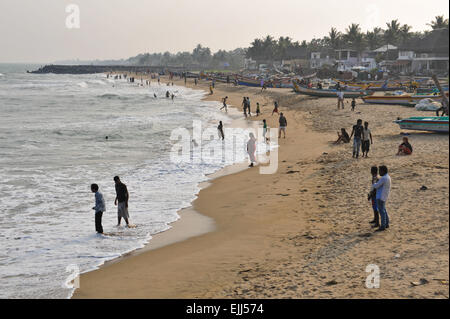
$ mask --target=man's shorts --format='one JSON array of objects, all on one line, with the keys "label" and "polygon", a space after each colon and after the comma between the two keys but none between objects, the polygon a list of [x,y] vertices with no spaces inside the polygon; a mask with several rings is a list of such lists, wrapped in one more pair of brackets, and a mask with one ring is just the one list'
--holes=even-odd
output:
[{"label": "man's shorts", "polygon": [[368,152],[370,149],[370,140],[365,140],[363,141],[362,142],[362,151],[364,152]]},{"label": "man's shorts", "polygon": [[126,206],[126,202],[119,202],[118,205],[118,216],[124,218],[129,218],[128,209]]}]

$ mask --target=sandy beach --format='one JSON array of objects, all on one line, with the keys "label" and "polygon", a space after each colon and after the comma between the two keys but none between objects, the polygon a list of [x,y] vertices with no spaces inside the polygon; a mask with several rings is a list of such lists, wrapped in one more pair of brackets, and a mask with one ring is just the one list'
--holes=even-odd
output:
[{"label": "sandy beach", "polygon": [[[73,298],[449,298],[449,187],[449,135],[410,131],[409,139],[415,150],[411,156],[399,157],[395,155],[402,138],[399,127],[393,121],[398,117],[432,115],[408,107],[384,105],[365,105],[359,99],[354,113],[350,109],[350,100],[345,101],[345,110],[336,110],[336,99],[318,99],[296,94],[288,89],[269,89],[263,93],[260,88],[238,87],[217,82],[213,93],[205,99],[219,101],[227,95],[229,105],[240,110],[242,96],[250,96],[254,113],[258,101],[263,115],[248,120],[258,121],[267,120],[269,127],[278,127],[278,115],[272,115],[273,101],[277,100],[288,121],[287,138],[279,140],[279,165],[276,174],[262,175],[257,168],[232,171],[211,181],[209,186],[202,189],[193,204],[193,210],[174,224],[173,229],[155,236],[147,247],[117,259],[94,271],[81,275],[80,288],[75,291]],[[373,215],[367,196],[371,183],[370,168],[374,165],[387,165],[392,179],[392,190],[387,206],[391,221],[389,230],[375,234],[369,223]],[[350,132],[358,117],[369,122],[374,141],[368,158],[352,159],[352,144],[333,145],[341,126]],[[366,289],[366,266],[376,264],[380,270],[380,289]],[[196,86],[193,79],[188,79],[186,86],[209,91],[209,82],[202,80]],[[184,80],[173,80],[175,85],[185,85]],[[413,286],[423,278],[424,284]],[[162,77],[163,86],[169,80]]]}]

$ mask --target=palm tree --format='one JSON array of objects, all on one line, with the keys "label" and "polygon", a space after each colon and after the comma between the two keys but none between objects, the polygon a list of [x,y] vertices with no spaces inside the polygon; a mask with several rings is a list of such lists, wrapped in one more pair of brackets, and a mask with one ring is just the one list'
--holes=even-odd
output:
[{"label": "palm tree", "polygon": [[332,27],[327,37],[324,38],[325,42],[327,43],[330,48],[334,49],[334,50],[339,48],[341,40],[341,33],[337,31],[337,29],[333,27]]},{"label": "palm tree", "polygon": [[367,31],[365,37],[370,50],[373,50],[379,47],[382,43],[382,36],[383,30],[380,28],[376,27],[371,31]]},{"label": "palm tree", "polygon": [[356,40],[360,37],[361,33],[361,30],[359,24],[352,23],[346,30],[346,34],[344,34],[344,38],[349,45],[352,46]]},{"label": "palm tree", "polygon": [[267,35],[262,42],[262,46],[263,54],[264,59],[272,61],[274,60],[276,48],[276,42],[272,36],[268,35]]},{"label": "palm tree", "polygon": [[399,37],[400,31],[400,24],[397,20],[393,20],[389,23],[386,23],[387,27],[384,34],[385,44],[397,44],[397,41]]},{"label": "palm tree", "polygon": [[412,27],[406,24],[405,24],[400,28],[399,32],[399,36],[402,44],[406,43],[406,41],[410,39],[412,35],[410,31]]},{"label": "palm tree", "polygon": [[344,38],[349,46],[354,50],[356,50],[358,54],[358,60],[360,60],[361,54],[363,50],[364,50],[366,46],[366,42],[364,36],[365,35],[361,33],[361,29],[359,25],[359,24],[352,23],[346,30],[346,34],[344,34]]},{"label": "palm tree", "polygon": [[431,26],[433,30],[444,28],[448,28],[449,26],[449,20],[444,18],[443,14],[442,16],[437,16],[436,15],[435,20],[428,24],[429,25]]}]

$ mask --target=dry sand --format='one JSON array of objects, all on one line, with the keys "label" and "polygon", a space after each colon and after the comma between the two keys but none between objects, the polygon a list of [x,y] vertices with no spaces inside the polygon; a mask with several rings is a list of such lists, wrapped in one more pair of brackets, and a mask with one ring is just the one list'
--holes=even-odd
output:
[{"label": "dry sand", "polygon": [[[365,105],[360,102],[352,113],[347,101],[345,110],[336,110],[336,99],[319,99],[298,95],[286,89],[269,89],[262,94],[258,88],[236,87],[216,82],[214,93],[206,99],[219,100],[227,94],[231,105],[240,107],[243,96],[250,96],[253,113],[257,101],[262,105],[262,114],[258,120],[267,119],[270,127],[277,127],[277,115],[271,116],[274,100],[278,100],[288,120],[287,138],[279,141],[279,169],[274,175],[263,175],[255,168],[214,179],[209,187],[202,190],[193,205],[195,210],[214,220],[214,231],[151,250],[142,250],[81,276],[81,288],[75,292],[74,298],[449,298],[449,254],[449,190],[448,185],[449,143],[448,134],[410,132],[410,140],[415,152],[409,157],[394,156],[401,139],[399,126],[391,122],[397,118],[427,114],[408,107]],[[375,234],[368,223],[373,215],[367,195],[370,185],[370,166],[383,164],[388,165],[393,186],[387,206],[392,226],[385,232]],[[343,126],[349,131],[358,118],[368,121],[374,137],[374,143],[368,159],[351,159],[351,144],[333,145],[338,130]],[[381,272],[380,289],[366,289],[366,267],[370,264],[377,264]],[[416,287],[410,283],[425,278],[428,282]],[[196,88],[207,90],[209,83],[202,81]],[[187,86],[194,87],[193,80],[189,78]],[[422,185],[429,187],[425,192],[419,190]],[[184,85],[183,81],[176,80],[175,84]]]}]

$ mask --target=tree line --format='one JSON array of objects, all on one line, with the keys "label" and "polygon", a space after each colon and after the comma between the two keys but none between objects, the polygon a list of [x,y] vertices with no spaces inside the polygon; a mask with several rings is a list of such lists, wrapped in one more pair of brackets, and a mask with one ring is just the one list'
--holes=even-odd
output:
[{"label": "tree line", "polygon": [[[228,51],[222,50],[212,53],[210,48],[198,44],[191,52],[186,51],[173,54],[169,52],[161,53],[150,53],[140,54],[127,60],[126,64],[157,66],[179,66],[188,68],[235,69],[242,68],[245,58],[251,58],[258,61],[278,61],[291,58],[307,58],[307,54],[311,52],[333,51],[337,49],[352,49],[361,54],[365,49],[373,50],[381,46],[388,44],[400,47],[413,43],[417,44],[435,31],[449,28],[449,20],[441,16],[437,16],[428,24],[432,29],[420,32],[411,32],[412,27],[406,24],[401,24],[397,19],[386,23],[385,28],[376,27],[363,33],[359,24],[352,23],[342,33],[333,26],[326,36],[308,41],[295,41],[289,37],[280,37],[276,39],[269,35],[263,38],[253,40],[248,48],[240,48]],[[448,35],[446,47],[448,52]]]}]

